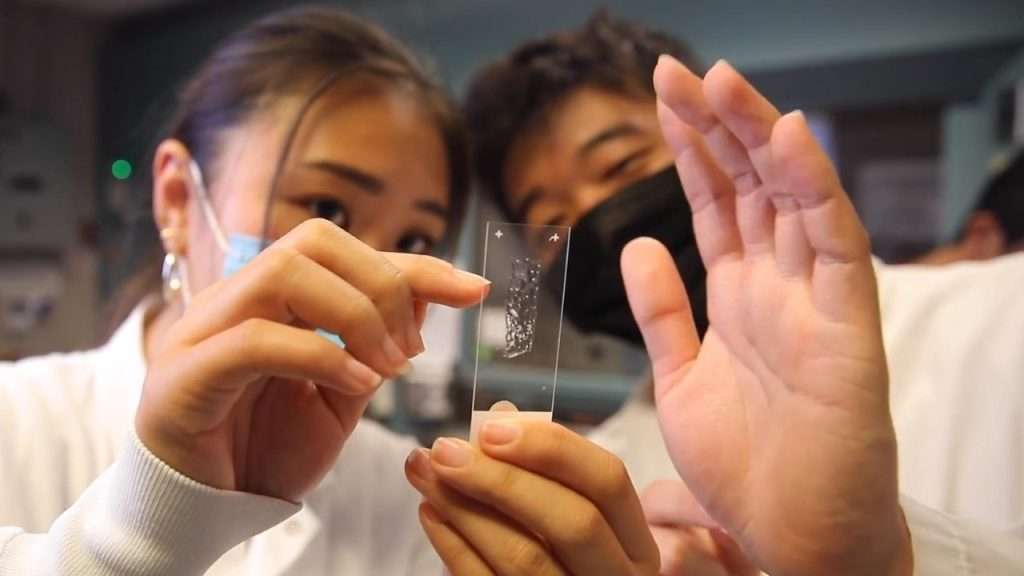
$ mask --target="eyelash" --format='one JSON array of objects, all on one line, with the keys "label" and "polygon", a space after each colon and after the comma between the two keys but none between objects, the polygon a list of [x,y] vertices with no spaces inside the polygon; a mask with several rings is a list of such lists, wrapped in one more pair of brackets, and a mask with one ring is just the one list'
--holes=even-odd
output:
[{"label": "eyelash", "polygon": [[543,224],[546,226],[559,226],[565,224],[565,213],[560,213],[548,219],[549,220]]},{"label": "eyelash", "polygon": [[[320,217],[329,220],[343,229],[347,229],[350,224],[349,220],[350,218],[349,211],[342,202],[334,198],[328,197],[320,197],[308,201],[307,205],[309,210],[314,217]],[[333,208],[343,216],[343,221],[339,222],[334,218],[323,215],[322,210],[329,206]]]},{"label": "eyelash", "polygon": [[[397,248],[399,252],[417,254],[432,254],[436,245],[436,241],[428,235],[423,233],[416,232],[405,235],[398,241]],[[415,250],[408,244],[414,240],[422,240],[424,244],[423,248],[419,250]]]},{"label": "eyelash", "polygon": [[[322,197],[309,200],[306,204],[311,214],[315,217],[322,217],[334,223],[343,229],[347,229],[350,224],[351,215],[343,203],[332,197]],[[428,234],[416,231],[402,236],[399,240],[396,247],[401,252],[420,254],[431,254],[438,242]],[[322,210],[327,207],[335,208],[344,218],[341,222],[323,215]],[[412,244],[417,241],[422,241],[423,246],[417,250]]]},{"label": "eyelash", "polygon": [[628,155],[618,162],[617,162],[605,171],[602,175],[602,180],[607,180],[620,175],[635,161],[641,159],[649,153],[650,148],[645,148]]}]

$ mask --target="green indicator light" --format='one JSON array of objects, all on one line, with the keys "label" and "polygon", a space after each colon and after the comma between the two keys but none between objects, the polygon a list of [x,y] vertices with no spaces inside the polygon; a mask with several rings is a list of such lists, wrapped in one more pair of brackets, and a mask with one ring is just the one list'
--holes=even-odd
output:
[{"label": "green indicator light", "polygon": [[123,159],[117,159],[111,166],[111,172],[115,179],[122,180],[127,180],[132,175],[132,167],[131,163]]}]

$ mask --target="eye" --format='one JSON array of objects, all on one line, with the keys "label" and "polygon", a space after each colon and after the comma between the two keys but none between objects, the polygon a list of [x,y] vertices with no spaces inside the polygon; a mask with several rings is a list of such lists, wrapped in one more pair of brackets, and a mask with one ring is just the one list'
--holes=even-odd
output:
[{"label": "eye", "polygon": [[335,224],[341,228],[346,229],[351,225],[350,218],[347,210],[338,200],[331,198],[322,198],[313,200],[309,204],[310,211],[314,217],[323,218]]},{"label": "eye", "polygon": [[612,179],[625,173],[639,164],[642,159],[646,156],[651,149],[646,148],[632,153],[623,158],[604,171],[601,177],[604,180]]},{"label": "eye", "polygon": [[404,253],[417,254],[429,254],[434,250],[436,243],[434,239],[424,234],[418,233],[411,233],[402,237],[397,244],[397,250]]},{"label": "eye", "polygon": [[560,213],[547,219],[544,223],[545,226],[568,226],[566,214]]}]

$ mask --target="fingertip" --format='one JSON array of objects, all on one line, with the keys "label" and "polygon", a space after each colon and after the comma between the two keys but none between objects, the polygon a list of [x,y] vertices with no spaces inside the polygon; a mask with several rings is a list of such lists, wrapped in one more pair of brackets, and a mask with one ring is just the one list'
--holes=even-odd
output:
[{"label": "fingertip", "polygon": [[523,429],[520,423],[513,418],[499,419],[485,422],[480,432],[480,438],[482,447],[501,447],[510,445],[517,441],[523,434]]},{"label": "fingertip", "polygon": [[627,274],[631,277],[626,282],[635,281],[645,282],[651,276],[657,274],[660,265],[666,257],[671,260],[671,255],[667,247],[658,240],[650,237],[639,237],[629,242],[622,251],[620,259],[620,265],[624,275]]},{"label": "fingertip", "polygon": [[654,71],[653,80],[656,93],[660,99],[671,105],[679,103],[685,95],[683,88],[695,80],[699,81],[698,77],[694,74],[682,63],[671,55],[663,54],[659,58]]},{"label": "fingertip", "polygon": [[773,155],[779,163],[787,163],[795,157],[799,157],[806,149],[810,135],[803,113],[798,110],[784,115],[774,124],[771,135],[771,147]]},{"label": "fingertip", "polygon": [[726,60],[720,59],[706,72],[703,84],[703,91],[710,105],[717,104],[721,106],[734,106],[740,101],[743,94],[743,89],[748,83]]},{"label": "fingertip", "polygon": [[772,133],[773,146],[779,149],[779,152],[790,152],[793,148],[793,144],[804,144],[808,139],[813,138],[805,116],[801,110],[795,110],[781,116],[774,126]]},{"label": "fingertip", "polygon": [[478,303],[487,297],[493,285],[492,281],[482,276],[463,270],[453,267],[454,274],[461,280],[465,282],[467,305],[473,305]]},{"label": "fingertip", "polygon": [[347,354],[343,364],[342,370],[346,380],[346,384],[354,384],[357,388],[357,393],[368,393],[373,391],[382,383],[383,379],[381,375],[368,366],[349,354]]},{"label": "fingertip", "polygon": [[423,483],[431,481],[433,477],[433,472],[430,463],[430,451],[424,448],[420,447],[411,451],[406,460],[405,465],[406,476],[412,481]]},{"label": "fingertip", "polygon": [[455,274],[461,278],[478,286],[487,286],[491,285],[491,281],[482,276],[463,270],[456,268],[452,268]]},{"label": "fingertip", "polygon": [[663,83],[669,80],[672,74],[678,73],[680,68],[685,70],[685,66],[672,56],[668,54],[661,54],[658,58],[653,74],[653,81],[657,92]]},{"label": "fingertip", "polygon": [[[702,132],[709,130],[716,124],[717,120],[705,101],[701,79],[682,64],[673,59],[667,59],[655,71],[654,83],[658,102],[666,106],[666,110],[678,117],[678,121],[688,127],[692,127]],[[663,130],[669,127],[663,122],[669,117],[661,113]]]},{"label": "fingertip", "polygon": [[829,159],[813,134],[802,111],[798,110],[786,114],[779,119],[773,128],[771,136],[771,149],[773,156],[779,164],[785,177],[787,186],[797,198],[808,194],[828,191],[828,187],[838,186],[838,178]]},{"label": "fingertip", "polygon": [[734,69],[725,58],[718,58],[705,74],[705,80],[717,75],[727,74],[731,72],[736,75],[735,67]]},{"label": "fingertip", "polygon": [[466,441],[456,438],[441,437],[435,440],[430,450],[430,462],[436,471],[464,469],[472,463],[474,456],[472,446]]},{"label": "fingertip", "polygon": [[428,502],[424,501],[419,506],[419,515],[422,521],[431,524],[442,524],[443,521],[435,508]]}]

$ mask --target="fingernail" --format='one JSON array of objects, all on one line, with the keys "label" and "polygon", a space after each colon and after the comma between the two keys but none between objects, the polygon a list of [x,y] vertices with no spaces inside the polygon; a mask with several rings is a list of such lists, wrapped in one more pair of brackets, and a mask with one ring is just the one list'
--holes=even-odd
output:
[{"label": "fingernail", "polygon": [[486,423],[481,432],[482,440],[486,443],[493,445],[503,445],[510,444],[518,439],[521,435],[521,430],[519,426],[515,421],[509,420],[495,420]]},{"label": "fingernail", "polygon": [[401,350],[390,335],[386,335],[384,339],[382,346],[387,361],[390,365],[395,367],[396,375],[402,375],[406,374],[411,370],[411,366],[406,355]]},{"label": "fingernail", "polygon": [[469,280],[476,282],[483,285],[490,285],[491,281],[479,275],[466,271],[459,269],[455,269],[456,274],[460,277]]},{"label": "fingernail", "polygon": [[471,462],[472,458],[471,449],[469,445],[454,439],[442,438],[438,438],[434,443],[431,450],[431,457],[433,461],[443,466],[453,468],[461,468],[466,466]]},{"label": "fingernail", "polygon": [[409,374],[413,369],[413,365],[407,361],[395,369],[395,377],[401,376],[405,376]]},{"label": "fingernail", "polygon": [[408,324],[406,329],[407,333],[406,335],[408,344],[411,348],[411,356],[417,356],[425,351],[425,346],[420,332],[414,323]]},{"label": "fingernail", "polygon": [[427,481],[431,478],[433,473],[429,463],[429,451],[424,448],[415,448],[408,456],[406,462],[406,467],[409,473],[422,480]]},{"label": "fingernail", "polygon": [[437,513],[431,505],[425,502],[420,509],[422,514],[426,520],[432,523],[439,524],[443,522]]},{"label": "fingernail", "polygon": [[354,358],[350,357],[343,367],[344,372],[357,383],[368,389],[375,389],[382,381],[382,377],[369,367]]}]

